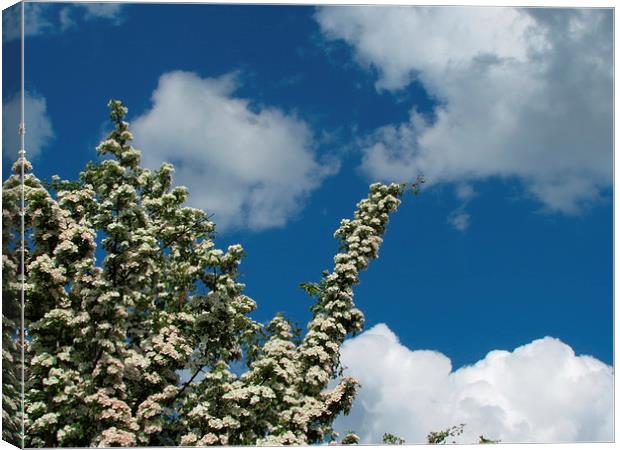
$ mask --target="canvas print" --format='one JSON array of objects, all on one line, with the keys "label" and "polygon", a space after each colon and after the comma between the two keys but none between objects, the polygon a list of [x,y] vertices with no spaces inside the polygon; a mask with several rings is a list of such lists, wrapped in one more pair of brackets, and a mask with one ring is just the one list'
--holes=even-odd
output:
[{"label": "canvas print", "polygon": [[5,7],[2,14],[2,328],[2,440],[20,448],[75,447],[475,444],[614,442],[613,291],[613,8],[562,7],[275,5],[28,1]]}]

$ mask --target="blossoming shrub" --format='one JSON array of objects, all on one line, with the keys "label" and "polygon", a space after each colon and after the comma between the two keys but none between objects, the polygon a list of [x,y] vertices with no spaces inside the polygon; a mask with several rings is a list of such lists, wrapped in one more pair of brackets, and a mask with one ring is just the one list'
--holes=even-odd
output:
[{"label": "blossoming shrub", "polygon": [[[15,174],[4,184],[3,271],[8,282],[3,285],[5,334],[16,333],[15,310],[18,293],[19,246],[14,235],[19,228],[20,174],[23,165],[27,236],[25,258],[26,327],[28,334],[24,445],[32,447],[80,446],[129,446],[303,444],[336,441],[332,425],[338,415],[349,411],[359,384],[355,379],[339,375],[339,349],[345,338],[363,329],[364,318],[353,302],[353,287],[359,280],[359,275],[377,255],[390,214],[398,208],[405,186],[373,184],[368,197],[358,204],[353,219],[343,220],[335,234],[341,244],[331,272],[325,272],[321,281],[302,285],[316,300],[306,334],[297,340],[291,324],[280,314],[264,327],[248,316],[257,307],[237,279],[237,269],[245,252],[239,244],[220,250],[214,244],[214,225],[204,211],[184,206],[189,194],[184,187],[173,187],[170,163],[152,171],[140,166],[140,152],[131,146],[132,136],[124,119],[127,109],[118,101],[109,102],[114,129],[97,149],[103,160],[88,164],[76,182],[55,178],[46,187],[30,172],[31,166],[23,157],[15,164]],[[14,391],[5,390],[2,414],[12,420],[19,416]],[[247,364],[247,370],[239,376],[230,370],[230,363],[240,360]],[[6,420],[6,436],[19,438],[19,427]],[[4,336],[3,348],[18,345],[13,336]],[[3,351],[4,359],[14,353]]]},{"label": "blossoming shrub", "polygon": [[[21,401],[22,381],[21,333],[21,284],[19,278],[21,271],[21,219],[20,214],[21,182],[19,176],[13,176],[4,184],[2,192],[3,210],[2,233],[2,247],[3,251],[2,268],[2,404],[2,439],[16,446],[22,446],[22,430]],[[15,167],[20,170],[20,166]]]}]

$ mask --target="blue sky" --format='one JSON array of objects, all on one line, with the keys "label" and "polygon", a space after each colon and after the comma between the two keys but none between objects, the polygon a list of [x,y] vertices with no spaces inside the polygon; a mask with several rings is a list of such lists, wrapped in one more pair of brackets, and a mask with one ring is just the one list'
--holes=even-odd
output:
[{"label": "blue sky", "polygon": [[[612,43],[611,11],[464,9],[405,14],[390,8],[317,9],[304,6],[121,5],[103,7],[27,4],[26,83],[33,126],[27,147],[38,177],[75,177],[86,162],[96,158],[95,147],[108,129],[106,102],[113,97],[127,104],[136,140],[149,166],[172,159],[197,205],[214,212],[220,247],[239,241],[248,253],[241,267],[248,294],[259,303],[254,317],[265,322],[279,310],[303,326],[309,319],[310,300],[297,286],[302,281],[317,281],[322,270],[331,268],[337,244],[332,235],[341,218],[349,217],[372,181],[404,181],[424,173],[429,183],[420,197],[407,196],[391,221],[378,260],[372,263],[355,292],[357,305],[365,314],[368,328],[385,323],[404,347],[437,351],[449,357],[454,369],[480,361],[491,349],[511,350],[548,335],[559,339],[576,352],[613,364],[612,277]],[[19,84],[14,63],[20,43],[12,38],[4,11],[3,101],[5,116]],[[14,145],[4,129],[3,178],[7,175]]]}]

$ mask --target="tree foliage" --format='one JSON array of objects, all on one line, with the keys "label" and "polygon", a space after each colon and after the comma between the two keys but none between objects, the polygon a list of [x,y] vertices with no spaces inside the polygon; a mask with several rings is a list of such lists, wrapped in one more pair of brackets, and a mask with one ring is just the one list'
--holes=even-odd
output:
[{"label": "tree foliage", "polygon": [[459,436],[463,433],[463,429],[465,424],[461,423],[461,424],[451,427],[447,429],[434,432],[430,432],[427,436],[427,444],[437,444],[456,443],[456,440],[449,441],[450,438],[455,438]]},{"label": "tree foliage", "polygon": [[22,185],[21,181],[21,169],[23,160],[19,159],[12,169],[16,173],[4,184],[2,193],[3,203],[2,242],[3,255],[2,264],[2,403],[2,439],[16,446],[22,446],[22,372],[21,307],[21,218],[20,214]]},{"label": "tree foliage", "polygon": [[[341,244],[331,272],[324,272],[320,282],[301,285],[315,299],[306,333],[299,337],[291,323],[280,313],[264,326],[249,317],[257,304],[244,293],[245,286],[238,281],[238,267],[245,252],[239,244],[219,250],[214,243],[215,226],[205,211],[185,206],[189,193],[184,187],[174,187],[170,163],[151,171],[140,165],[140,152],[131,146],[133,138],[125,118],[127,110],[119,100],[109,102],[114,129],[97,148],[101,160],[89,163],[76,181],[55,179],[44,184],[31,173],[30,163],[23,158],[17,161],[14,174],[3,185],[3,320],[6,324],[3,339],[3,364],[17,350],[15,312],[19,290],[19,241],[21,172],[24,168],[25,269],[26,325],[29,335],[26,364],[25,445],[31,447],[81,446],[306,444],[336,441],[332,424],[338,415],[348,413],[360,383],[340,374],[339,351],[345,338],[362,330],[365,318],[352,299],[360,273],[378,253],[390,214],[397,210],[406,185],[371,184],[369,196],[358,203],[353,219],[344,219],[335,233]],[[18,417],[14,393],[5,389],[2,416]],[[231,363],[242,360],[247,368],[240,374],[231,371]],[[5,434],[21,432],[5,421]],[[341,443],[357,443],[348,434]]]},{"label": "tree foliage", "polygon": [[[455,444],[458,442],[454,439],[463,434],[463,430],[466,424],[462,423],[446,429],[434,432],[430,432],[427,436],[427,443],[430,444],[449,444],[447,443]],[[486,438],[482,435],[480,435],[477,444],[496,444],[500,443],[500,440],[493,440]]]},{"label": "tree foliage", "polygon": [[393,434],[389,433],[384,433],[382,440],[383,444],[390,445],[401,445],[405,444],[405,440]]}]

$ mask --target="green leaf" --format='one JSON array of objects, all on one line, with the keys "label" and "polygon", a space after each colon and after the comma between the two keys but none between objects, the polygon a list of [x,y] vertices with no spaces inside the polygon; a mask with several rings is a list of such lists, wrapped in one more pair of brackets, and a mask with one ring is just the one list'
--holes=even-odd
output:
[{"label": "green leaf", "polygon": [[321,295],[323,291],[321,287],[318,283],[305,282],[298,285],[302,289],[312,297],[316,297]]}]

